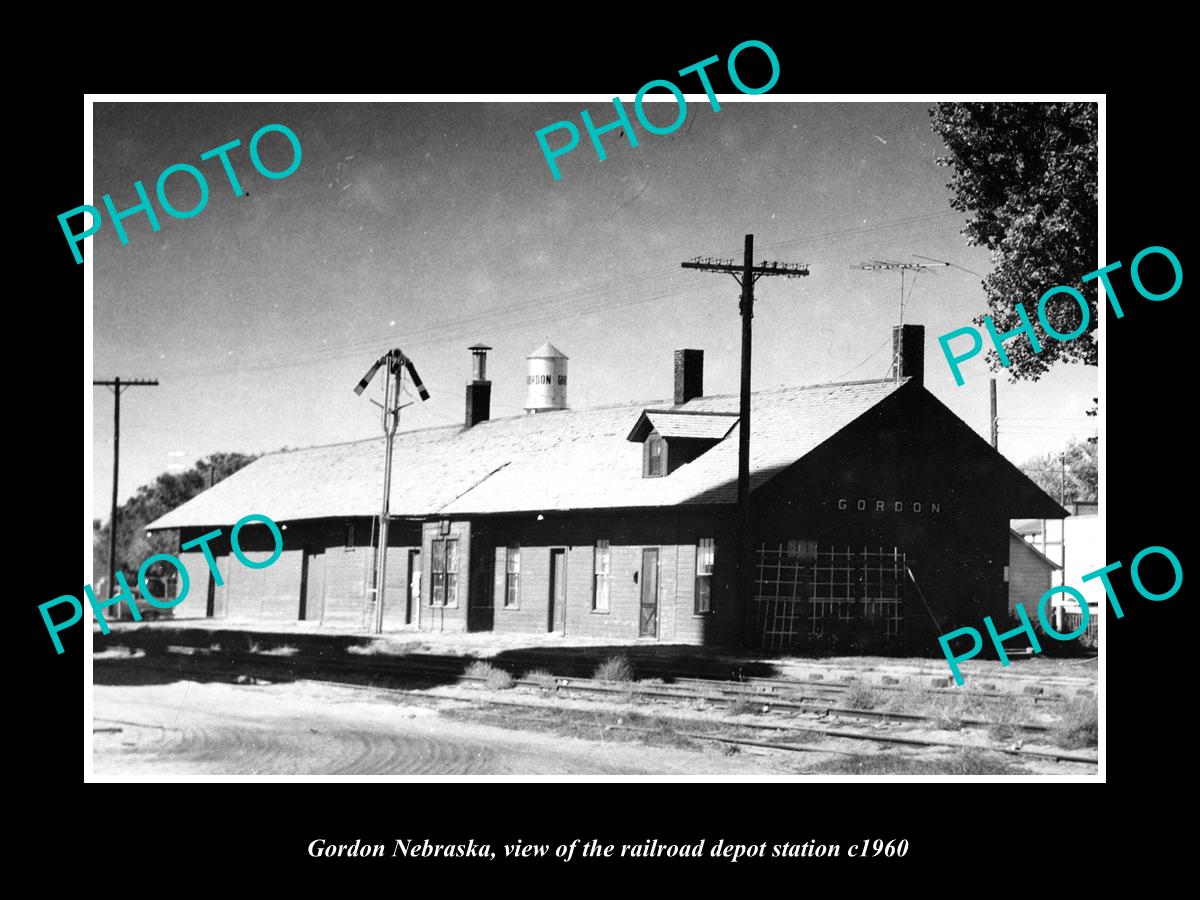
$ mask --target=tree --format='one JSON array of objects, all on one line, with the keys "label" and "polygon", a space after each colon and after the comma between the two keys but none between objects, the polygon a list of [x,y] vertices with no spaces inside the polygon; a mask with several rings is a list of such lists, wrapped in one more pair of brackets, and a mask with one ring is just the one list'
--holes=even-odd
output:
[{"label": "tree", "polygon": [[[145,558],[160,553],[174,554],[178,551],[179,534],[173,530],[146,535],[145,526],[169,511],[181,505],[255,460],[257,456],[238,453],[215,453],[199,461],[190,469],[180,474],[162,473],[154,482],[141,486],[133,497],[118,507],[118,526],[116,546],[116,561],[118,569],[123,572],[131,586],[135,586],[138,569]],[[107,578],[110,521],[94,531],[93,573],[96,579]],[[169,575],[173,567],[164,564],[162,574]]]},{"label": "tree", "polygon": [[1064,450],[1028,460],[1020,469],[1033,480],[1049,495],[1056,500],[1061,499],[1064,461],[1066,478],[1065,502],[1091,500],[1098,499],[1098,448],[1096,442],[1071,440]]},{"label": "tree", "polygon": [[[1080,279],[1097,268],[1097,108],[1095,103],[937,103],[930,111],[933,131],[943,139],[950,154],[936,161],[954,168],[952,208],[972,214],[964,231],[969,245],[982,245],[991,250],[993,269],[981,282],[998,334],[1022,325],[1015,304],[1022,303],[1037,332],[1043,350],[1036,354],[1025,335],[1005,342],[1011,380],[1036,380],[1057,362],[1077,362],[1097,366],[1097,279],[1085,284]],[[1037,304],[1043,292],[1061,284],[1080,290],[1089,306],[1089,322],[1083,334],[1062,342],[1047,335],[1037,321]],[[1068,295],[1058,295],[1046,304],[1046,317],[1059,334],[1072,333],[1080,324],[1081,310]],[[1001,368],[994,350],[988,352],[991,369]],[[974,321],[982,329],[983,316]]]}]

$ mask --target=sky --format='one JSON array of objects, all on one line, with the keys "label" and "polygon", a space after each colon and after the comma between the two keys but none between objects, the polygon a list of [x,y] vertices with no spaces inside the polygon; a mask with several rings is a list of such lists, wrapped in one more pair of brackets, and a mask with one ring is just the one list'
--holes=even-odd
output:
[{"label": "sky", "polygon": [[[755,258],[809,264],[807,279],[762,278],[756,288],[752,377],[755,388],[886,377],[901,303],[899,274],[853,268],[870,259],[952,262],[905,280],[904,321],[925,325],[925,386],[986,439],[989,435],[988,369],[981,356],[963,366],[965,385],[957,388],[936,339],[988,310],[979,279],[991,269],[988,250],[965,244],[965,215],[951,209],[950,170],[934,162],[945,150],[929,126],[928,103],[816,104],[721,96],[719,113],[700,96],[689,100],[685,124],[671,136],[637,131],[637,148],[615,131],[602,137],[608,159],[599,161],[580,122],[582,108],[600,125],[616,117],[610,102],[412,103],[95,103],[93,206],[108,192],[118,210],[136,205],[135,180],[152,195],[160,171],[178,162],[197,166],[210,186],[208,205],[192,219],[173,219],[157,207],[159,232],[140,213],[123,220],[130,243],[122,246],[109,222],[85,246],[94,257],[94,379],[157,378],[161,385],[122,392],[119,498],[123,501],[161,473],[182,471],[213,451],[256,453],[381,436],[378,408],[352,390],[375,358],[395,346],[412,358],[432,397],[403,409],[400,430],[462,423],[472,344],[488,343],[493,418],[522,414],[527,354],[548,339],[570,357],[568,403],[577,407],[671,397],[675,348],[703,348],[705,394],[737,393],[739,366],[738,284],[728,276],[683,270],[679,263],[697,256],[741,257],[745,233],[755,234]],[[1017,464],[1096,432],[1084,414],[1098,393],[1098,370],[1077,365],[1058,365],[1036,383],[997,374],[1001,451]],[[91,517],[107,519],[112,480],[113,393],[95,387]],[[250,163],[248,144],[258,128],[276,122],[290,127],[302,145],[301,165],[289,178],[267,180]],[[553,180],[533,132],[561,120],[573,120],[583,133],[579,147],[558,159],[562,180]],[[201,152],[240,139],[230,158],[246,195],[235,197],[217,159],[199,160]],[[274,132],[259,144],[263,164],[278,172],[292,161],[288,141]],[[180,210],[196,205],[199,187],[184,173],[168,180],[168,198]],[[669,122],[675,109],[647,104],[653,121]]]}]

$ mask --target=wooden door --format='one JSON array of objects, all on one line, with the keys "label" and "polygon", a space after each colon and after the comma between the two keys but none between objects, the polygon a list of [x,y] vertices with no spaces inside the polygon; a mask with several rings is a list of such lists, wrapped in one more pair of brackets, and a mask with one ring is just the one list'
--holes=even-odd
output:
[{"label": "wooden door", "polygon": [[413,549],[408,551],[408,579],[404,621],[406,625],[412,624],[414,612],[419,608],[421,573],[421,550]]},{"label": "wooden door", "polygon": [[657,637],[658,631],[659,592],[658,584],[659,580],[659,550],[655,549],[643,549],[641,577],[641,598],[639,622],[639,637]]},{"label": "wooden door", "polygon": [[565,609],[566,577],[565,549],[552,549],[550,560],[550,579],[548,621],[548,632],[560,630],[559,622],[563,619]]},{"label": "wooden door", "polygon": [[467,631],[490,631],[494,627],[493,591],[495,555],[495,548],[489,541],[477,539],[473,543],[468,593],[469,601],[467,623]]},{"label": "wooden door", "polygon": [[298,620],[303,622],[307,617],[307,599],[308,583],[311,555],[311,550],[306,547],[303,551],[301,563],[301,571],[299,597]]}]

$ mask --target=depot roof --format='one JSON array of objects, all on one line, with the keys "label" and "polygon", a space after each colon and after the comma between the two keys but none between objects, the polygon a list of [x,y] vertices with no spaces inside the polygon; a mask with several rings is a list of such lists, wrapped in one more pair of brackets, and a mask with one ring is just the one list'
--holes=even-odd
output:
[{"label": "depot roof", "polygon": [[[736,503],[738,435],[736,394],[695,398],[664,413],[671,400],[564,410],[489,420],[468,429],[458,425],[397,433],[390,506],[393,515],[414,517],[723,504]],[[267,454],[146,527],[150,529],[230,525],[249,513],[264,514],[277,521],[378,515],[383,477],[383,438],[377,438]],[[909,383],[906,379],[777,388],[752,395],[751,488],[752,492]],[[655,424],[688,421],[717,441],[708,451],[665,477],[642,478],[642,447],[626,438],[648,408]]]}]

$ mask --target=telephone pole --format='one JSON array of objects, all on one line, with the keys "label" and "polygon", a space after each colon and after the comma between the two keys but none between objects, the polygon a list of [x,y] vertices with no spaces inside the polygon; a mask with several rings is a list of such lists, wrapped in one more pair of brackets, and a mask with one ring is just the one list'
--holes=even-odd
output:
[{"label": "telephone pole", "polygon": [[764,261],[758,266],[752,265],[753,235],[748,233],[745,238],[743,263],[739,266],[731,259],[698,258],[682,263],[682,267],[731,275],[741,286],[739,309],[742,321],[738,475],[737,497],[738,507],[738,539],[736,555],[736,570],[735,597],[748,633],[750,619],[749,584],[751,548],[750,535],[749,471],[752,327],[755,282],[762,276],[804,277],[809,274],[808,265]]},{"label": "telephone pole", "polygon": [[136,386],[158,386],[159,382],[155,380],[132,379],[123,381],[117,376],[111,381],[93,380],[93,385],[111,387],[114,394],[114,442],[113,479],[111,501],[108,579],[110,596],[115,584],[116,564],[116,550],[119,455],[120,413],[120,396],[123,389]]},{"label": "telephone pole", "polygon": [[1065,452],[1060,453],[1061,474],[1060,487],[1060,503],[1065,509],[1066,483],[1066,471]]}]

